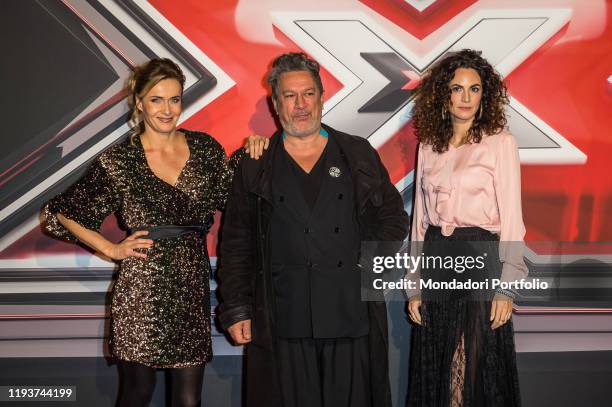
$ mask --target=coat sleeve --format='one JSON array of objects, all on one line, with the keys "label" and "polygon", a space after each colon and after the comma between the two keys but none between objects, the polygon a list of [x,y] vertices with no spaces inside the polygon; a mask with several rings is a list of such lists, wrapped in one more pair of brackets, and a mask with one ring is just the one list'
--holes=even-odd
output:
[{"label": "coat sleeve", "polygon": [[234,157],[239,162],[229,193],[221,231],[221,259],[218,273],[219,279],[219,289],[221,296],[221,301],[218,311],[219,320],[225,329],[238,322],[252,318],[252,312],[254,297],[255,263],[255,244],[252,234],[253,226],[250,212],[245,163],[249,158],[241,159]]},{"label": "coat sleeve", "polygon": [[[383,164],[376,150],[369,145],[369,154],[373,160],[378,170],[380,184],[371,196],[366,204],[364,216],[360,216],[362,230],[366,232],[361,235],[362,242],[359,262],[365,270],[373,270],[374,258],[381,257],[394,256],[401,248],[408,233],[409,221],[401,195],[391,181],[387,170]],[[394,278],[390,274],[388,278]]]},{"label": "coat sleeve", "polygon": [[399,192],[395,186],[391,181],[388,172],[376,150],[372,148],[373,153],[380,173],[381,181],[380,191],[382,198],[382,204],[378,206],[372,205],[374,209],[372,214],[376,226],[371,229],[373,232],[371,238],[381,242],[402,242],[408,234],[409,228],[409,218],[407,213],[404,208],[404,202]]},{"label": "coat sleeve", "polygon": [[43,226],[46,231],[55,237],[64,240],[76,242],[76,237],[65,228],[59,221],[57,217],[58,212],[69,219],[90,230],[97,231],[106,217],[120,208],[120,198],[107,171],[102,162],[101,158],[97,157],[92,163],[84,175],[74,184],[61,194],[48,201],[42,208],[42,214]]}]

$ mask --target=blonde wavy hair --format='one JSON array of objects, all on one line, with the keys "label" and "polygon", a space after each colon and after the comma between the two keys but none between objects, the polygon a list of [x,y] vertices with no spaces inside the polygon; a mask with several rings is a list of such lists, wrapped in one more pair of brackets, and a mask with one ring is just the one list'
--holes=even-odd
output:
[{"label": "blonde wavy hair", "polygon": [[181,84],[181,91],[184,87],[185,77],[182,71],[178,65],[168,58],[156,58],[134,68],[128,80],[127,89],[128,94],[127,97],[129,107],[131,112],[130,115],[129,124],[135,129],[129,138],[133,142],[134,138],[143,132],[144,126],[140,119],[140,111],[137,106],[138,101],[142,99],[156,84],[165,79],[175,79]]}]

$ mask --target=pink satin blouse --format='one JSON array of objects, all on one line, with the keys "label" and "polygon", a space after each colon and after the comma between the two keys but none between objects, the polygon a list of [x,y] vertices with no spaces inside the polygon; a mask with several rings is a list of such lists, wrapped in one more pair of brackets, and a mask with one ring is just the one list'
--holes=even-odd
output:
[{"label": "pink satin blouse", "polygon": [[464,227],[477,226],[500,235],[500,258],[503,263],[501,279],[505,281],[516,281],[527,276],[528,270],[524,262],[522,248],[525,231],[522,214],[520,164],[518,150],[515,138],[508,131],[496,135],[484,136],[480,143],[467,144],[457,147],[450,145],[447,151],[442,154],[434,153],[431,146],[421,144],[419,149],[415,189],[416,193],[411,234],[411,241],[423,241],[428,225],[440,226],[445,237],[451,235],[456,227]]}]

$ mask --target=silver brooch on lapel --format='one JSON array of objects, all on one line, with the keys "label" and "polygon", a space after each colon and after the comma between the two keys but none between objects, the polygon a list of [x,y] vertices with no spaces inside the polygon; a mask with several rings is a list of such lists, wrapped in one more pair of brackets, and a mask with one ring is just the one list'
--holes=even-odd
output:
[{"label": "silver brooch on lapel", "polygon": [[329,168],[329,175],[332,177],[337,178],[341,176],[341,172],[339,168],[334,166]]}]

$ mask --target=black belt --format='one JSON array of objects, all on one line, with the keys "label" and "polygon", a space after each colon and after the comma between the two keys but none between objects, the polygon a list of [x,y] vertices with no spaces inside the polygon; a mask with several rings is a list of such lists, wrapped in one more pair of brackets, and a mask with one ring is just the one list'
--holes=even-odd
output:
[{"label": "black belt", "polygon": [[473,239],[480,240],[499,240],[499,235],[482,228],[478,227],[455,227],[451,236],[444,236],[442,233],[442,229],[440,226],[428,225],[428,229],[431,229],[431,233],[436,234],[434,235],[442,236],[444,240],[452,240],[466,238],[469,240]]},{"label": "black belt", "polygon": [[207,228],[204,226],[189,225],[185,226],[175,225],[161,225],[157,226],[145,226],[128,229],[128,236],[138,231],[148,231],[149,233],[141,238],[155,239],[172,238],[181,236],[186,234],[195,233],[199,234],[202,238],[207,232]]}]

